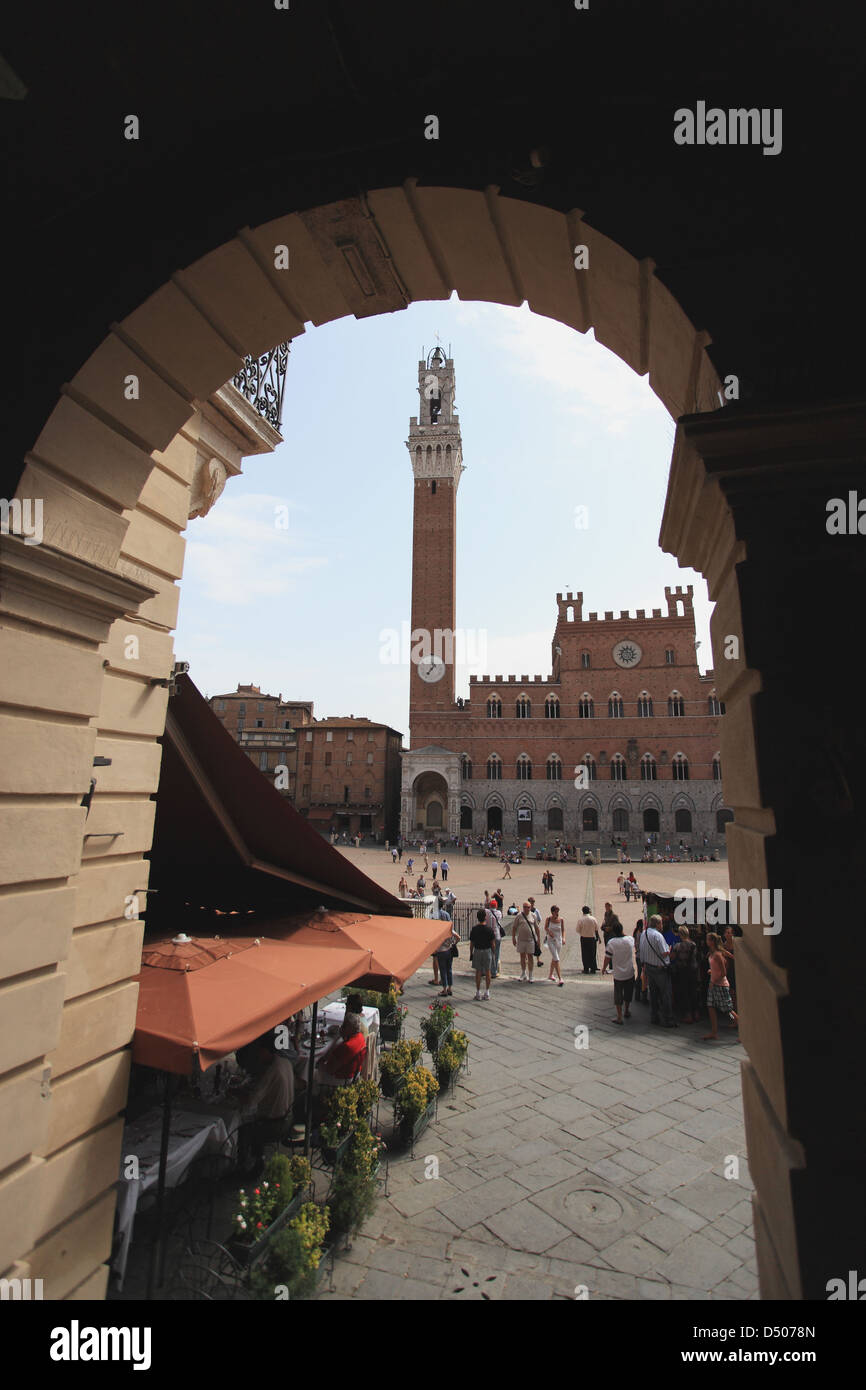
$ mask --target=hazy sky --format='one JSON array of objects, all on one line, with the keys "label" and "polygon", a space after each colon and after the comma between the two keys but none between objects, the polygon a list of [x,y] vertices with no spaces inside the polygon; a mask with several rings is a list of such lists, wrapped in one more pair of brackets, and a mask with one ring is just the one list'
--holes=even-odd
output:
[{"label": "hazy sky", "polygon": [[359,321],[350,318],[307,331],[291,345],[283,414],[283,443],[273,455],[247,459],[210,514],[189,524],[176,649],[202,693],[213,696],[249,682],[283,698],[314,700],[316,717],[354,714],[390,724],[408,736],[408,667],[394,662],[387,634],[409,620],[413,489],[407,440],[409,417],[418,411],[417,362],[438,333],[454,362],[465,467],[458,493],[457,628],[466,630],[468,652],[483,658],[458,672],[458,694],[468,694],[468,673],[548,674],[558,591],[583,590],[584,612],[664,607],[664,585],[694,583],[700,668],[710,666],[709,603],[703,579],[657,548],[675,425],[647,383],[593,338],[521,309],[458,301],[414,304],[402,312]]}]

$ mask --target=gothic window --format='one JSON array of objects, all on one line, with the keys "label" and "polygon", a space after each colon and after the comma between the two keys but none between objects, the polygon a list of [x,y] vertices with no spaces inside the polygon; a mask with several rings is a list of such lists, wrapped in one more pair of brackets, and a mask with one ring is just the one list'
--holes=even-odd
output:
[{"label": "gothic window", "polygon": [[653,718],[653,703],[652,699],[647,692],[643,691],[638,698],[637,707],[638,717],[645,718]]},{"label": "gothic window", "polygon": [[710,716],[722,716],[725,712],[725,706],[714,693],[709,698],[708,704]]},{"label": "gothic window", "polygon": [[622,699],[618,692],[612,692],[608,702],[608,714],[610,718],[624,718],[624,704]]},{"label": "gothic window", "polygon": [[578,703],[578,718],[594,718],[594,703],[592,697],[585,692],[581,697]]},{"label": "gothic window", "polygon": [[627,766],[625,760],[621,754],[614,754],[611,759],[610,766],[610,779],[614,781],[622,781],[627,779]]},{"label": "gothic window", "polygon": [[552,695],[547,697],[545,704],[545,718],[560,718],[560,703],[557,697]]},{"label": "gothic window", "polygon": [[675,831],[678,833],[691,833],[692,829],[692,817],[691,812],[687,809],[678,809],[675,813]]},{"label": "gothic window", "polygon": [[546,768],[546,774],[547,780],[561,780],[562,776],[562,766],[561,761],[558,755],[553,754],[547,759]]},{"label": "gothic window", "polygon": [[669,648],[665,650],[665,658],[666,664],[675,665],[675,654],[674,649]]},{"label": "gothic window", "polygon": [[623,808],[616,808],[612,814],[612,828],[614,832],[624,832],[628,831],[629,823],[628,811]]},{"label": "gothic window", "polygon": [[581,668],[587,669],[591,667],[591,654],[587,651],[583,651],[581,654]]},{"label": "gothic window", "polygon": [[650,808],[643,811],[643,828],[645,832],[652,833],[660,831],[660,817],[657,809]]},{"label": "gothic window", "polygon": [[461,757],[461,776],[463,780],[472,780],[472,762],[468,755],[464,754]]},{"label": "gothic window", "polygon": [[582,813],[582,825],[583,831],[588,831],[593,832],[598,830],[598,813],[595,807],[586,807]]},{"label": "gothic window", "polygon": [[657,768],[655,760],[650,753],[646,753],[641,760],[641,780],[648,781],[652,781],[657,780]]},{"label": "gothic window", "polygon": [[524,694],[517,699],[515,712],[517,718],[531,718],[531,702]]},{"label": "gothic window", "polygon": [[590,754],[586,754],[581,761],[583,766],[588,769],[588,781],[596,780],[597,776],[597,765],[594,758]]},{"label": "gothic window", "polygon": [[683,698],[678,691],[673,691],[668,700],[668,714],[672,717],[684,717],[685,713],[685,707]]},{"label": "gothic window", "polygon": [[712,760],[712,776],[714,781],[721,781],[722,779],[721,758],[719,753],[717,753]]},{"label": "gothic window", "polygon": [[528,755],[524,753],[519,756],[516,767],[516,775],[518,780],[532,780],[532,764]]},{"label": "gothic window", "polygon": [[562,831],[564,827],[563,818],[563,810],[559,807],[552,807],[548,810],[547,819],[547,825],[548,831]]},{"label": "gothic window", "polygon": [[495,696],[487,700],[487,718],[502,718],[502,709],[501,700]]},{"label": "gothic window", "polygon": [[689,765],[685,756],[681,753],[677,753],[673,758],[671,762],[672,776],[672,780],[689,780]]},{"label": "gothic window", "polygon": [[502,776],[502,765],[501,760],[496,753],[490,755],[487,762],[487,776],[488,780],[501,780]]}]

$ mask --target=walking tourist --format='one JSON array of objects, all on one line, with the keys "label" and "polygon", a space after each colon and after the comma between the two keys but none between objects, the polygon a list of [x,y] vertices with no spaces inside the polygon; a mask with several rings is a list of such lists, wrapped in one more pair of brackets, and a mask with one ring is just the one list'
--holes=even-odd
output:
[{"label": "walking tourist", "polygon": [[[473,968],[475,972],[476,986],[475,1001],[489,1000],[493,952],[495,941],[494,929],[488,922],[487,911],[480,907],[477,912],[477,920],[470,933],[470,940]],[[485,983],[485,990],[483,996],[481,989],[483,975]]]},{"label": "walking tourist", "polygon": [[501,879],[511,879],[511,870],[510,863],[507,858],[503,857],[504,869],[504,873],[501,877]]},{"label": "walking tourist", "polygon": [[697,948],[696,944],[690,937],[688,927],[682,926],[678,928],[679,942],[671,948],[671,964],[674,1013],[686,1023],[696,1022],[698,1017],[699,980]]},{"label": "walking tourist", "polygon": [[607,942],[601,975],[606,973],[610,961],[614,984],[614,1000],[617,1016],[612,1022],[623,1025],[623,1004],[625,1008],[625,1018],[631,1017],[630,1008],[634,992],[635,970],[635,952],[633,938],[624,934],[622,924],[617,921]]},{"label": "walking tourist", "polygon": [[670,1028],[677,1026],[672,1016],[672,995],[668,946],[661,932],[662,918],[654,913],[640,937],[641,961],[647,976],[650,997],[651,1023]]},{"label": "walking tourist", "polygon": [[512,918],[512,942],[520,955],[521,974],[519,979],[524,982],[532,982],[533,970],[537,949],[540,954],[540,945],[537,928],[529,901],[523,903],[522,911]]},{"label": "walking tourist", "polygon": [[597,974],[597,950],[599,939],[599,926],[595,917],[591,915],[589,907],[584,905],[582,909],[582,914],[577,923],[577,933],[580,939],[582,962],[582,973]]},{"label": "walking tourist", "polygon": [[548,979],[562,987],[564,982],[562,977],[560,964],[564,935],[564,923],[559,915],[559,906],[551,905],[550,913],[545,922],[544,928],[545,942],[551,954],[551,964]]},{"label": "walking tourist", "polygon": [[719,936],[714,933],[707,933],[709,984],[707,997],[710,1031],[703,1039],[716,1041],[718,1037],[718,1013],[730,1015],[730,1028],[736,1028],[738,1020],[737,1015],[734,1011],[726,970],[726,956],[722,948]]}]

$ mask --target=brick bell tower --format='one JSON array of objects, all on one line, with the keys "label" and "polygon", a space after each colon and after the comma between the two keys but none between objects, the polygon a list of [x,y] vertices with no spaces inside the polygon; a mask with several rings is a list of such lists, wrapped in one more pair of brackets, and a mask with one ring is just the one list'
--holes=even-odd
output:
[{"label": "brick bell tower", "polygon": [[[429,632],[430,658],[410,663],[410,731],[415,713],[452,709],[455,701],[454,637],[456,602],[456,496],[463,465],[459,421],[454,409],[455,391],[454,363],[438,345],[418,367],[419,416],[411,418],[408,445],[414,475],[414,497],[411,630]],[[417,638],[412,647],[418,651]]]}]

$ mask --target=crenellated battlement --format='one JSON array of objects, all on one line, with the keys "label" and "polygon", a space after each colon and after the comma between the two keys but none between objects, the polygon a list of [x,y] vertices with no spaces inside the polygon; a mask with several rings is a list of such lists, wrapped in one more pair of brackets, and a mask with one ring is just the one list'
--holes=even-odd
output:
[{"label": "crenellated battlement", "polygon": [[500,674],[493,676],[486,674],[478,676],[470,674],[469,679],[470,684],[499,686],[509,684],[525,685],[540,684],[548,685],[559,684],[552,675],[544,676],[537,674],[531,677],[524,675],[519,677],[512,675],[504,676]]},{"label": "crenellated battlement", "polygon": [[[693,585],[684,588],[673,588],[665,587],[666,613],[660,608],[654,608],[648,616],[646,609],[636,609],[634,613],[629,610],[620,610],[617,615],[611,610],[606,611],[601,615],[597,612],[591,612],[584,616],[582,611],[583,593],[557,593],[558,619],[564,623],[581,622],[632,623],[643,620],[685,617],[693,616]],[[683,604],[683,613],[678,612],[677,603]]]}]

